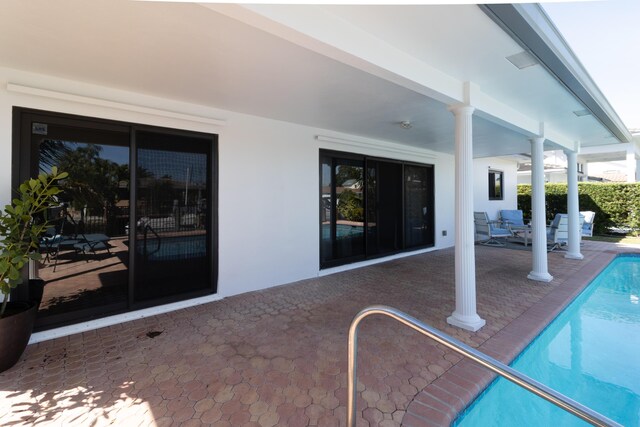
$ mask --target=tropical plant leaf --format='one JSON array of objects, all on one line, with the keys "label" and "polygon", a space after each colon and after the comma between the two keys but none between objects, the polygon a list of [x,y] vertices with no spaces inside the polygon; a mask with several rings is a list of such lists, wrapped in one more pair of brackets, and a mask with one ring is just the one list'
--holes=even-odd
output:
[{"label": "tropical plant leaf", "polygon": [[[68,176],[65,172],[59,173],[57,167],[53,166],[49,174],[44,173],[39,175],[36,180],[32,178],[20,184],[18,189],[19,197],[12,200],[12,204],[6,205],[3,212],[0,212],[0,227],[1,241],[3,246],[0,250],[0,291],[5,295],[22,282],[21,271],[28,261],[42,259],[38,250],[40,238],[47,226],[47,222],[39,223],[35,218],[48,208],[56,204],[55,195],[59,194],[60,190],[56,185],[57,181]],[[0,318],[3,314],[4,305],[0,311]]]}]

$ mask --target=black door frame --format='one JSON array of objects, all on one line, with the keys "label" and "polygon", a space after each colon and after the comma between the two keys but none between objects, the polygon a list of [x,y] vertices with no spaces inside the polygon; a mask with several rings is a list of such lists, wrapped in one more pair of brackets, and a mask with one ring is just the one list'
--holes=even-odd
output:
[{"label": "black door frame", "polygon": [[[320,269],[324,269],[361,261],[389,256],[394,254],[427,248],[435,246],[435,165],[380,157],[334,150],[320,149],[318,158],[319,172],[319,195],[322,196],[322,171],[323,159],[327,158],[331,159],[331,175],[332,179],[331,190],[332,209],[331,216],[331,227],[334,228],[336,211],[335,206],[336,202],[335,185],[335,159],[362,160],[364,169],[363,190],[365,216],[363,223],[364,251],[363,255],[323,261],[322,256],[322,218],[324,206],[319,202],[319,263]],[[371,254],[367,253],[368,205],[368,182],[367,177],[369,161],[401,164],[402,194],[400,198],[402,206],[402,215],[401,219],[402,229],[402,246],[400,250],[378,254]],[[432,233],[428,244],[406,247],[405,236],[405,204],[406,190],[404,181],[405,177],[405,166],[415,166],[427,169],[429,173],[431,187],[429,197],[430,218]]]},{"label": "black door frame", "polygon": [[[134,299],[135,274],[134,247],[129,248],[129,268],[128,299],[126,307],[110,311],[108,314],[116,314],[217,293],[218,264],[218,135],[214,134],[98,118],[14,106],[12,113],[12,159],[11,184],[12,189],[17,188],[21,182],[32,176],[37,169],[37,147],[33,147],[31,141],[31,121],[39,121],[83,128],[127,132],[129,133],[130,196],[129,213],[129,242],[135,242],[136,195],[137,161],[136,154],[137,150],[135,132],[143,130],[174,135],[194,137],[211,140],[210,172],[206,183],[210,191],[206,196],[209,212],[208,225],[210,232],[209,246],[210,260],[210,288],[137,303]],[[41,330],[75,323],[101,317],[107,314],[97,308],[92,308],[57,316],[51,321],[37,321],[36,328]],[[28,299],[28,286],[23,285],[14,289],[11,294],[14,299]],[[25,268],[23,279],[28,280],[28,273]]]}]

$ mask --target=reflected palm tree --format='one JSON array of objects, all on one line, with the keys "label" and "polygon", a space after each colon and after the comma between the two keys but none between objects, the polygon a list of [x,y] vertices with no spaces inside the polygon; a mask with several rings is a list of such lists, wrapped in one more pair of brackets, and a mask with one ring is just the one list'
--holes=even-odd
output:
[{"label": "reflected palm tree", "polygon": [[53,140],[44,140],[40,145],[40,169],[45,170],[55,163],[60,169],[69,173],[69,178],[60,184],[62,191],[59,198],[80,215],[80,221],[85,225],[87,214],[100,217],[105,225],[110,224],[110,218],[116,214],[116,205],[122,196],[122,188],[124,185],[128,197],[129,166],[125,164],[119,164],[112,160],[101,156],[103,149],[102,145]]},{"label": "reflected palm tree", "polygon": [[40,171],[46,173],[50,171],[51,167],[60,165],[61,159],[65,158],[71,150],[66,141],[46,139],[40,142],[39,154],[40,156],[39,167]]}]

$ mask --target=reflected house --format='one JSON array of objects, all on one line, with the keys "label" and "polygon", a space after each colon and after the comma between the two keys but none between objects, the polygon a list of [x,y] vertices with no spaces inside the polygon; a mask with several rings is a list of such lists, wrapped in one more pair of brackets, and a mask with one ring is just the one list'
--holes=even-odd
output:
[{"label": "reflected house", "polygon": [[129,193],[129,181],[120,181],[118,185],[118,195],[117,200],[115,204],[116,216],[116,221],[118,225],[118,229],[122,229],[122,234],[126,236],[126,231],[128,227],[129,221],[129,210],[130,206]]},{"label": "reflected house", "polygon": [[[93,233],[108,236],[111,253],[83,254],[67,248],[41,267],[50,301],[66,309],[40,315],[37,327],[44,330],[143,309],[164,310],[172,303],[197,304],[416,253],[455,247],[456,260],[474,260],[472,211],[483,211],[495,219],[500,210],[517,209],[517,162],[530,158],[533,169],[543,167],[543,151],[563,150],[572,164],[581,148],[630,143],[631,135],[541,7],[534,4],[426,6],[247,5],[182,2],[95,2],[6,0],[0,18],[0,119],[3,123],[4,169],[12,178],[3,182],[2,198],[9,202],[12,186],[63,158],[75,184],[72,211]],[[475,331],[485,323],[476,312],[474,263],[456,262],[456,295],[461,295],[449,320],[451,324]],[[550,281],[545,249],[534,244],[531,279]],[[546,220],[537,208],[533,233],[543,230]],[[569,254],[579,260],[581,247],[570,244]],[[572,219],[577,220],[579,208],[570,202]],[[100,25],[78,17],[100,16]],[[569,167],[570,189],[578,174]],[[70,143],[61,153],[59,142]]]}]

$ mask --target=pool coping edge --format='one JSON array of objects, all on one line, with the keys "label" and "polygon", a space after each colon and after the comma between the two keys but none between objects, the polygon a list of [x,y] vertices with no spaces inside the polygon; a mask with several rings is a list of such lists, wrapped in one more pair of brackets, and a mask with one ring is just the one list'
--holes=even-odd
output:
[{"label": "pool coping edge", "polygon": [[[624,253],[639,253],[629,248],[621,248],[614,250],[606,250],[579,268],[580,274],[573,274],[563,281],[518,317],[477,347],[478,350],[506,364],[511,363],[570,302],[589,285],[596,276],[617,256]],[[463,358],[416,394],[408,406],[402,421],[402,426],[413,427],[425,427],[448,426],[476,399],[495,378],[496,374],[468,359]],[[517,341],[514,345],[514,337]]]}]

